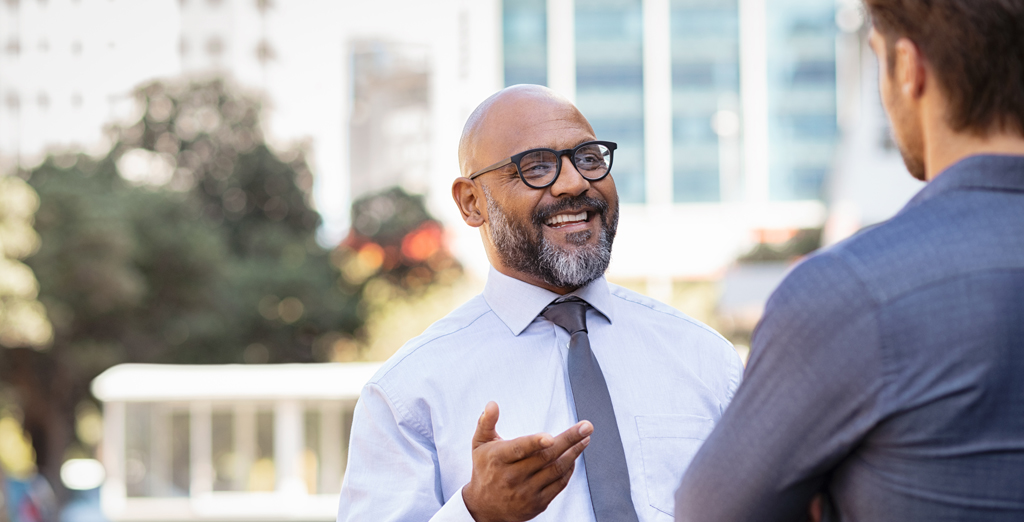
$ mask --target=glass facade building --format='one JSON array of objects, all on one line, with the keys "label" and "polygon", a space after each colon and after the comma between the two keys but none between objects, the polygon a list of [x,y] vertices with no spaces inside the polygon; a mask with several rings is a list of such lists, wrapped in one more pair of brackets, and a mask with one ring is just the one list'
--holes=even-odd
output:
[{"label": "glass facade building", "polygon": [[504,76],[506,86],[518,84],[547,84],[547,53],[546,0],[510,0],[503,2],[502,14],[504,59]]},{"label": "glass facade building", "polygon": [[769,197],[773,200],[810,200],[822,198],[824,181],[831,167],[838,138],[836,83],[836,45],[835,4],[829,0],[766,0],[769,142]]},{"label": "glass facade building", "polygon": [[722,200],[723,192],[735,192],[738,181],[738,128],[726,129],[728,117],[738,124],[740,80],[738,0],[671,0],[672,109],[673,119],[673,202],[713,202]]},{"label": "glass facade building", "polygon": [[640,0],[589,0],[575,2],[576,96],[577,105],[590,122],[598,138],[615,142],[619,145],[615,153],[614,175],[620,200],[624,203],[643,203],[645,198],[644,169],[643,25]]},{"label": "glass facade building", "polygon": [[[760,171],[766,171],[768,201],[821,201],[839,137],[837,124],[835,4],[833,0],[760,0],[763,14],[745,15],[740,0],[669,0],[669,29],[667,53],[671,64],[671,149],[672,202],[677,204],[738,201],[744,199],[746,166],[744,120],[749,111],[767,121],[767,157],[755,160]],[[645,141],[645,104],[650,102],[644,83],[644,13],[642,0],[571,0],[574,12],[575,101],[600,138],[618,142],[614,174],[622,203],[644,203],[649,176],[644,171]],[[547,73],[548,53],[561,51],[550,48],[547,32],[548,3],[568,0],[503,0],[505,84],[527,83],[550,84]],[[764,71],[764,78],[757,82],[761,104],[748,108],[741,71]],[[762,56],[743,56],[752,47],[765,51]],[[744,30],[744,23],[755,23],[757,31]],[[758,67],[751,68],[743,60],[758,60]],[[762,144],[766,138],[761,134],[750,139]],[[648,157],[662,151],[646,151]]]}]

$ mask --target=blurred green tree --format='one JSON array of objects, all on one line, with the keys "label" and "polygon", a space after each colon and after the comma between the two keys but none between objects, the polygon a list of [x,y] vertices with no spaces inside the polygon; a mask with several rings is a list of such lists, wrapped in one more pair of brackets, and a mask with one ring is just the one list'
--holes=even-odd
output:
[{"label": "blurred green tree", "polygon": [[400,188],[395,187],[358,198],[352,205],[352,228],[346,238],[332,255],[333,261],[342,274],[342,283],[351,289],[362,288],[375,281],[385,281],[394,288],[404,293],[415,293],[436,282],[448,283],[461,274],[461,267],[447,249],[442,225],[428,213],[421,196],[411,195]]},{"label": "blurred green tree", "polygon": [[42,240],[40,250],[25,261],[39,279],[39,296],[54,327],[48,350],[0,350],[0,379],[13,388],[35,449],[39,469],[59,489],[59,466],[78,443],[74,432],[75,410],[88,397],[90,380],[107,368],[121,362],[207,363],[305,362],[332,359],[334,342],[351,337],[363,322],[357,311],[362,287],[341,284],[328,252],[314,241],[320,219],[309,203],[312,179],[302,150],[277,155],[266,146],[259,127],[259,101],[231,91],[222,81],[177,85],[150,83],[135,91],[142,114],[136,123],[111,128],[114,144],[106,157],[97,160],[81,154],[53,157],[24,175],[41,199],[35,225]]},{"label": "blurred green tree", "polygon": [[32,227],[34,215],[40,201],[34,190],[20,178],[0,176],[0,345],[45,348],[51,339],[52,331],[43,306],[37,301],[38,283],[30,269],[19,261],[35,252],[39,246],[39,236]]}]

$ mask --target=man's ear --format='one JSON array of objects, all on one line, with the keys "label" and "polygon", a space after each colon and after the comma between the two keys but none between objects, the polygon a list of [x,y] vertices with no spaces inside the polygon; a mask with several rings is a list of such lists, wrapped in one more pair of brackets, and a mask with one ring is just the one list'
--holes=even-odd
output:
[{"label": "man's ear", "polygon": [[917,45],[907,38],[900,38],[895,44],[893,51],[895,52],[895,79],[898,83],[899,90],[906,97],[913,100],[921,99],[927,86],[929,87],[927,80],[927,68],[925,59]]},{"label": "man's ear", "polygon": [[470,179],[463,177],[459,177],[453,182],[452,189],[452,196],[465,222],[470,226],[475,228],[483,225],[486,220],[486,205],[480,188]]}]

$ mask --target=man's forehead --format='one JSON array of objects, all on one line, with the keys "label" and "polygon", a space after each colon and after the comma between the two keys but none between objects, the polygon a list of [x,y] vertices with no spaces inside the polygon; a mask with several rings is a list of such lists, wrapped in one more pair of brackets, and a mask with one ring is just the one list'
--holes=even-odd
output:
[{"label": "man's forehead", "polygon": [[472,141],[467,160],[467,168],[477,169],[531,148],[544,148],[565,149],[594,138],[592,129],[586,120],[572,104],[562,98],[550,96],[527,96],[511,96],[498,100],[490,105],[467,137]]},{"label": "man's forehead", "polygon": [[537,118],[498,122],[494,125],[483,128],[478,138],[480,144],[490,149],[507,149],[504,157],[532,148],[548,148],[559,149],[570,148],[588,139],[593,139],[591,129],[587,123],[570,117],[563,118],[554,113],[537,114]]}]

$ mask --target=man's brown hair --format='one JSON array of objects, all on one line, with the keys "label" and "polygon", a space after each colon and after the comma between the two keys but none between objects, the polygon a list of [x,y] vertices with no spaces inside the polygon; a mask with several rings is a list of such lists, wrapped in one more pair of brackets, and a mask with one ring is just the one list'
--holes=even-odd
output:
[{"label": "man's brown hair", "polygon": [[899,38],[905,37],[916,45],[930,65],[950,103],[949,124],[953,130],[985,135],[994,129],[1024,135],[1024,0],[865,0],[875,28],[887,41],[890,75],[894,67],[894,45]]}]

